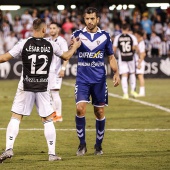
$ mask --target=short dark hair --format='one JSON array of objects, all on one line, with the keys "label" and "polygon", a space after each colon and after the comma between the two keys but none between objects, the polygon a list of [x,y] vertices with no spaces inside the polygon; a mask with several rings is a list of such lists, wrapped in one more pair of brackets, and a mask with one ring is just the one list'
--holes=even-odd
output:
[{"label": "short dark hair", "polygon": [[125,30],[129,29],[130,28],[129,24],[125,23],[123,24],[122,25],[122,29]]},{"label": "short dark hair", "polygon": [[55,22],[53,21],[49,24],[52,25],[53,24],[57,26],[58,27],[60,26]]},{"label": "short dark hair", "polygon": [[142,38],[144,34],[144,31],[142,30],[136,30],[133,32],[141,36]]},{"label": "short dark hair", "polygon": [[89,7],[85,9],[84,12],[84,16],[86,13],[89,14],[95,13],[97,18],[98,16],[99,18],[99,13],[97,9],[93,7]]},{"label": "short dark hair", "polygon": [[37,31],[40,30],[42,24],[46,24],[44,19],[40,18],[38,18],[34,20],[33,23],[33,29]]}]

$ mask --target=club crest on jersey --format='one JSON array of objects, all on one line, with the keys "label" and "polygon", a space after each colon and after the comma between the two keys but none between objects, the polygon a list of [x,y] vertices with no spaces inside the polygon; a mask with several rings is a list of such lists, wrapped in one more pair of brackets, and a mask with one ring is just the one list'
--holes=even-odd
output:
[{"label": "club crest on jersey", "polygon": [[97,46],[98,44],[99,46],[100,42],[99,40],[95,41],[97,42]]}]

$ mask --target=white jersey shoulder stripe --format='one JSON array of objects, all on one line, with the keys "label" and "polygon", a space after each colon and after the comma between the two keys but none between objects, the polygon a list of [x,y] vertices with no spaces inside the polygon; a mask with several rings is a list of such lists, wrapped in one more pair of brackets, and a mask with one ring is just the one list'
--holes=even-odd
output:
[{"label": "white jersey shoulder stripe", "polygon": [[90,49],[91,51],[98,47],[99,44],[96,42],[100,42],[100,44],[104,42],[107,38],[105,34],[103,34],[93,41],[90,41],[84,34],[80,33],[79,36],[80,39],[83,44],[87,46],[86,47]]}]

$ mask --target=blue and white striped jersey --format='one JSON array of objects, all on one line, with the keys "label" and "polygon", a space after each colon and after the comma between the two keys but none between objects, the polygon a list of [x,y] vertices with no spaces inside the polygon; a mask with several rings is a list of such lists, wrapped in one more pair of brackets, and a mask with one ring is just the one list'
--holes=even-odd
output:
[{"label": "blue and white striped jersey", "polygon": [[81,45],[77,50],[78,61],[77,68],[77,82],[90,83],[97,83],[101,81],[106,78],[104,58],[106,55],[109,56],[113,54],[112,44],[109,33],[98,28],[97,32],[95,33],[88,33],[86,27],[82,30],[78,30],[73,33],[74,38],[75,37],[79,37],[81,41]]}]

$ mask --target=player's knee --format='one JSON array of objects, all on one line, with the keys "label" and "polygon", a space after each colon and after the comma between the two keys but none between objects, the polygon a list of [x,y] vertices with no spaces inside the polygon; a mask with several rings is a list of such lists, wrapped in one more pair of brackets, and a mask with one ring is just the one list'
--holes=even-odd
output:
[{"label": "player's knee", "polygon": [[97,119],[103,119],[104,117],[104,110],[102,109],[95,109],[95,114]]},{"label": "player's knee", "polygon": [[80,116],[84,116],[85,114],[85,108],[81,105],[77,105],[77,115]]}]

